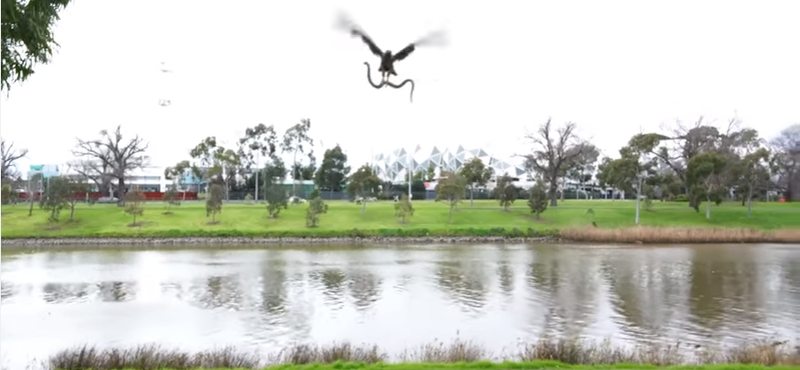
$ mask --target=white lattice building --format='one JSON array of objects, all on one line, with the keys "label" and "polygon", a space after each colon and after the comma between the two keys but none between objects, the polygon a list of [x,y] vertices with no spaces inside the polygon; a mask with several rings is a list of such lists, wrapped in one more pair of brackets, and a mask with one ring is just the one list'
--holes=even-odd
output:
[{"label": "white lattice building", "polygon": [[453,152],[448,149],[440,150],[437,146],[426,150],[417,145],[413,152],[402,148],[394,150],[387,154],[380,154],[375,157],[373,162],[379,176],[387,180],[395,182],[403,181],[409,172],[414,173],[418,171],[427,171],[431,164],[437,168],[437,176],[442,170],[457,171],[466,163],[473,158],[480,158],[484,164],[492,168],[497,175],[507,173],[512,176],[520,176],[526,173],[522,166],[507,159],[502,159],[492,155],[486,150],[480,148],[474,149],[466,149],[461,145]]}]

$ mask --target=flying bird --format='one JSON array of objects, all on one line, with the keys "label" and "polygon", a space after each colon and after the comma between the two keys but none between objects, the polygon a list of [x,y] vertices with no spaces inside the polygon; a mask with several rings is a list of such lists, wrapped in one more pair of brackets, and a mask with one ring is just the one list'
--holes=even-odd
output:
[{"label": "flying bird", "polygon": [[444,39],[444,31],[439,31],[433,32],[422,38],[409,44],[398,52],[393,54],[391,50],[381,50],[373,40],[358,26],[342,13],[339,13],[339,27],[345,29],[354,37],[359,37],[369,48],[372,54],[380,58],[380,62],[378,70],[381,74],[381,81],[378,85],[373,82],[369,73],[370,66],[368,62],[364,62],[368,69],[368,78],[371,85],[376,89],[381,88],[385,85],[395,88],[400,88],[407,83],[411,83],[411,98],[413,102],[414,81],[408,78],[398,85],[394,84],[389,81],[390,76],[398,76],[394,67],[394,63],[405,59],[416,50],[417,47],[425,45],[443,45],[447,42]]}]

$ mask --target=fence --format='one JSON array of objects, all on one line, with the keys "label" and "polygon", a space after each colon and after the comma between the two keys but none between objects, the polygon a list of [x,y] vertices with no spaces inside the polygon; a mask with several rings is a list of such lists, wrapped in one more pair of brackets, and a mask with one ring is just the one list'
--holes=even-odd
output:
[{"label": "fence", "polygon": [[[106,196],[106,194],[98,192],[74,192],[74,199],[96,201]],[[145,199],[145,201],[163,201],[164,192],[143,192]],[[183,200],[198,200],[198,192],[178,192],[178,199]],[[26,191],[17,193],[19,200],[26,201],[30,198],[29,194]],[[36,201],[41,200],[42,192],[33,192],[33,200]]]}]

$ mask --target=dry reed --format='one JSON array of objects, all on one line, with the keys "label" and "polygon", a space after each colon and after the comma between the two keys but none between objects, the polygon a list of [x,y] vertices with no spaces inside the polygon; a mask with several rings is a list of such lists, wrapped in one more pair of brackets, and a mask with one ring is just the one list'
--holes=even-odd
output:
[{"label": "dry reed", "polygon": [[[650,364],[660,366],[683,364],[703,364],[730,363],[772,365],[800,365],[800,348],[791,349],[787,342],[754,344],[722,351],[678,344],[666,346],[643,346],[626,349],[615,347],[608,340],[599,344],[577,340],[542,340],[529,344],[522,344],[515,353],[494,359],[485,347],[475,343],[458,339],[449,344],[438,342],[402,352],[395,360],[401,362],[449,363],[504,360],[529,362],[542,360],[563,362],[569,364],[603,365],[624,363],[635,364]],[[87,346],[61,351],[50,358],[46,365],[48,369],[83,370],[137,369],[144,370],[167,368],[178,370],[191,369],[232,368],[255,369],[270,365],[348,362],[374,363],[389,362],[390,356],[375,345],[355,345],[345,342],[326,346],[300,345],[292,346],[274,355],[262,357],[236,350],[231,347],[195,353],[164,349],[156,345],[145,345],[130,349],[99,349]]]},{"label": "dry reed", "polygon": [[765,230],[730,228],[673,227],[657,227],[639,226],[637,227],[608,229],[590,227],[565,229],[560,231],[560,236],[567,240],[578,242],[629,243],[657,243],[661,244],[676,243],[800,243],[800,229],[787,229]]}]

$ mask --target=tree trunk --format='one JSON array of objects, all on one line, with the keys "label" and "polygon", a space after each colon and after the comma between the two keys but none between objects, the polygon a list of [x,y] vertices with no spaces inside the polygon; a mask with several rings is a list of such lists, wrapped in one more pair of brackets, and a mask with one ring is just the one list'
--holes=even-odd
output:
[{"label": "tree trunk", "polygon": [[118,199],[118,206],[121,207],[125,206],[125,182],[124,178],[120,178],[118,182],[118,189],[117,193]]},{"label": "tree trunk", "polygon": [[366,213],[365,212],[366,205],[367,201],[366,202],[366,197],[362,196],[362,214]]},{"label": "tree trunk", "polygon": [[456,202],[451,201],[450,208],[449,212],[448,223],[452,223],[452,218],[453,210],[455,203]]},{"label": "tree trunk", "polygon": [[750,218],[751,216],[752,202],[752,187],[749,187],[748,191],[747,206],[747,218]]},{"label": "tree trunk", "polygon": [[69,221],[74,221],[74,217],[75,207],[76,205],[73,203],[72,202],[70,209],[70,214]]},{"label": "tree trunk", "polygon": [[557,179],[555,178],[550,181],[550,206],[553,207],[557,207],[557,186],[558,188]]},{"label": "tree trunk", "polygon": [[711,207],[710,209],[711,204],[710,195],[707,195],[706,212],[706,219],[709,220],[710,220],[711,214]]},{"label": "tree trunk", "polygon": [[297,150],[295,150],[293,156],[293,163],[292,167],[293,171],[292,176],[293,183],[292,184],[292,195],[297,197],[296,186],[298,175],[298,169],[296,165],[297,163],[296,158]]},{"label": "tree trunk", "polygon": [[473,205],[473,197],[474,185],[471,185],[470,188],[470,207],[474,206]]}]

